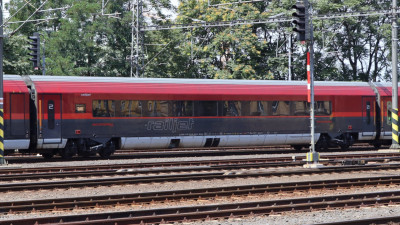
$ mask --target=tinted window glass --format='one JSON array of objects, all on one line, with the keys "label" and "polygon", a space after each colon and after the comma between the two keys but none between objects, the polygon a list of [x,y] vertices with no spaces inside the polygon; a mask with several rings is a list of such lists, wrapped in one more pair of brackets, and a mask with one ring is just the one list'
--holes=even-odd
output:
[{"label": "tinted window glass", "polygon": [[95,100],[92,102],[93,116],[96,117],[114,117],[115,115],[115,101],[113,100]]},{"label": "tinted window glass", "polygon": [[181,117],[192,116],[193,114],[193,102],[191,101],[172,101],[171,106],[170,116],[175,117]]},{"label": "tinted window glass", "polygon": [[297,116],[303,116],[308,115],[310,114],[309,110],[309,106],[308,102],[304,101],[294,101],[293,103],[293,107],[294,115]]},{"label": "tinted window glass", "polygon": [[142,109],[141,105],[139,101],[129,100],[122,100],[120,105],[121,111],[121,117],[140,117],[142,114]]},{"label": "tinted window glass", "polygon": [[76,104],[75,107],[75,112],[78,113],[85,113],[86,111],[86,104]]},{"label": "tinted window glass", "polygon": [[290,102],[288,101],[273,101],[272,104],[272,115],[277,116],[289,116],[290,114]]},{"label": "tinted window glass", "polygon": [[197,101],[195,105],[195,111],[196,115],[194,116],[217,116],[218,114],[218,102],[216,101]]},{"label": "tinted window glass", "polygon": [[315,115],[330,115],[331,113],[331,102],[329,101],[319,101],[315,102],[315,107],[314,105],[315,111]]},{"label": "tinted window glass", "polygon": [[223,115],[226,116],[240,116],[242,115],[241,106],[241,102],[237,101],[224,101],[223,104],[224,104],[223,111],[224,112]]}]

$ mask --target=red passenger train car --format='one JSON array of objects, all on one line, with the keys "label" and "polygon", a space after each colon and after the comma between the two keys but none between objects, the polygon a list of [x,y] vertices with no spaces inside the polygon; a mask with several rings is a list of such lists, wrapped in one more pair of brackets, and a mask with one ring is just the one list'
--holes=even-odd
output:
[{"label": "red passenger train car", "polygon": [[[37,152],[48,158],[58,153],[66,158],[76,155],[91,155],[97,153],[104,157],[110,156],[117,149],[236,146],[291,145],[297,150],[310,145],[310,125],[309,114],[310,106],[307,102],[307,83],[299,81],[202,80],[186,79],[149,79],[90,77],[26,76],[5,76],[5,150],[18,149],[23,152]],[[318,148],[327,148],[333,146],[340,146],[344,149],[356,142],[367,142],[377,146],[387,139],[383,108],[379,101],[383,101],[387,96],[375,85],[362,82],[315,82],[315,100],[316,130],[315,140]]]},{"label": "red passenger train car", "polygon": [[[157,148],[276,145],[288,144],[298,149],[308,146],[311,138],[309,128],[310,124],[309,115],[310,106],[307,102],[307,82],[295,81],[205,80],[183,79],[147,79],[92,77],[22,76],[8,75],[4,77],[5,152],[12,152],[15,148],[22,152],[39,153],[46,157],[51,157],[57,153],[68,159],[74,155],[91,155],[97,153],[104,157],[110,156],[116,149]],[[344,149],[356,142],[367,142],[378,147],[383,143],[390,143],[391,137],[391,91],[390,84],[382,83],[344,82],[315,82],[315,99],[316,131],[315,140],[319,149],[338,145]]]},{"label": "red passenger train car", "polygon": [[5,136],[4,145],[5,149],[29,149],[31,132],[30,127],[30,112],[29,101],[30,97],[28,88],[23,80],[20,76],[5,76],[3,85],[4,109],[4,138]]}]

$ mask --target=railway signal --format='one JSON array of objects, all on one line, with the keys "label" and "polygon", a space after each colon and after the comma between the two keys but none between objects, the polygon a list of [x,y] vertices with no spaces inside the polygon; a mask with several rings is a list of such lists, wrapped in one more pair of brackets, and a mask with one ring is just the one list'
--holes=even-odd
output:
[{"label": "railway signal", "polygon": [[292,6],[292,9],[296,9],[296,13],[295,11],[292,15],[294,17],[292,21],[292,23],[296,25],[295,29],[294,27],[293,30],[293,31],[297,33],[297,37],[298,41],[305,41],[308,39],[306,34],[308,33],[307,30],[308,30],[307,21],[307,11],[304,2],[297,2],[296,4]]},{"label": "railway signal", "polygon": [[33,41],[28,43],[33,47],[31,47],[27,48],[32,52],[28,54],[33,57],[32,58],[28,59],[33,62],[33,66],[35,70],[37,70],[39,69],[40,61],[40,37],[38,32],[36,32],[32,34],[34,35],[28,37],[28,38]]}]

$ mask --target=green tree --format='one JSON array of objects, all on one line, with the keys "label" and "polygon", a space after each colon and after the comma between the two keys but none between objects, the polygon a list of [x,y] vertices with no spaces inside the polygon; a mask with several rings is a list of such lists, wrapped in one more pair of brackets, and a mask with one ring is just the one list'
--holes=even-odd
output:
[{"label": "green tree", "polygon": [[[390,33],[389,16],[362,16],[332,19],[330,20],[315,21],[315,29],[316,47],[319,53],[318,63],[316,69],[316,76],[321,79],[340,80],[350,80],[375,81],[380,77],[385,78],[390,70],[388,58],[390,42],[390,35],[386,35]],[[372,0],[365,1],[351,0],[339,0],[331,1],[326,0],[313,3],[316,14],[348,13],[352,12],[365,11],[373,12],[377,9],[390,9],[390,1]]]}]

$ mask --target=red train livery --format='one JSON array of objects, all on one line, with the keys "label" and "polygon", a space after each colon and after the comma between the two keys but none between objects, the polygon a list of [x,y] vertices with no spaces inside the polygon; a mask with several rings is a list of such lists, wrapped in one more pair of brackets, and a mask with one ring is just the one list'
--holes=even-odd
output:
[{"label": "red train livery", "polygon": [[[103,157],[109,157],[116,149],[157,148],[278,145],[289,144],[298,150],[310,145],[310,123],[309,114],[310,106],[307,102],[307,83],[302,81],[199,80],[189,79],[149,79],[90,77],[28,76],[6,75],[4,79],[5,117],[5,151],[12,152],[15,148],[22,152],[41,153],[45,158],[58,154],[68,159],[74,155],[90,155],[98,153]],[[340,146],[344,149],[356,142],[367,142],[378,147],[383,143],[391,141],[390,109],[391,93],[390,84],[380,83],[348,82],[315,82],[316,148],[327,148],[333,146]]]}]

